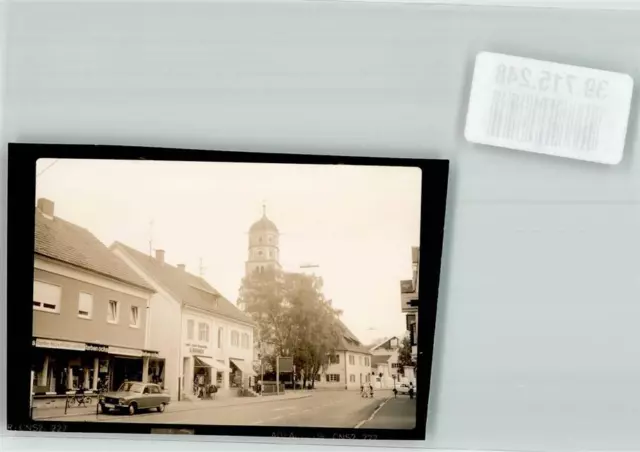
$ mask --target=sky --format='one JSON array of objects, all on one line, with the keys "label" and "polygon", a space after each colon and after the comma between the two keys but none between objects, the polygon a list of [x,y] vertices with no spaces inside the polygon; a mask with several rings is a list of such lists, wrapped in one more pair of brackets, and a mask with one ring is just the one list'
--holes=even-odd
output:
[{"label": "sky", "polygon": [[[200,274],[228,299],[236,303],[248,253],[248,230],[262,215],[264,205],[268,216],[280,230],[280,262],[285,270],[314,273],[323,278],[325,295],[342,314],[341,319],[365,345],[381,337],[399,336],[405,333],[405,317],[401,311],[399,280],[412,278],[411,246],[419,246],[421,173],[419,168],[202,162],[174,162],[41,159],[37,163],[37,198],[45,197],[55,202],[55,215],[88,229],[109,247],[116,240],[144,252],[154,249],[165,249],[165,260],[172,265],[185,264],[189,273]],[[301,269],[305,264],[316,268]]]}]

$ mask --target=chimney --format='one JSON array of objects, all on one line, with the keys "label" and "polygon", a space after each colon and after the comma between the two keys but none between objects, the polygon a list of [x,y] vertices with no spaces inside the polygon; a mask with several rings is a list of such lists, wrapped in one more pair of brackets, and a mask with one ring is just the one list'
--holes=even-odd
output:
[{"label": "chimney", "polygon": [[185,264],[179,264],[178,263],[177,268],[180,270],[184,272],[186,268]]},{"label": "chimney", "polygon": [[156,252],[156,258],[161,265],[163,265],[165,260],[165,251],[160,249],[157,249]]},{"label": "chimney", "polygon": [[45,198],[41,198],[37,200],[37,209],[41,211],[42,214],[48,217],[53,217],[54,215],[54,202],[48,199]]}]

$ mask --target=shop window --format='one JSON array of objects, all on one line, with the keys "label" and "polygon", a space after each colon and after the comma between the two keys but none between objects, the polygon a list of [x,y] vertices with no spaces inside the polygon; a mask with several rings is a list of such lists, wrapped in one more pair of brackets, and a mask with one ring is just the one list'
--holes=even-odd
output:
[{"label": "shop window", "polygon": [[189,340],[193,340],[194,334],[194,320],[190,319],[188,320],[187,321],[187,339]]},{"label": "shop window", "polygon": [[198,336],[198,340],[202,342],[208,342],[209,340],[209,324],[200,322],[198,325],[199,329]]},{"label": "shop window", "polygon": [[355,374],[351,374],[349,377],[350,382],[353,383],[356,381]]},{"label": "shop window", "polygon": [[355,365],[355,356],[353,355],[349,355],[349,364],[351,365]]},{"label": "shop window", "polygon": [[137,306],[131,306],[130,309],[130,326],[133,327],[138,328],[140,323],[139,311],[139,307]]},{"label": "shop window", "polygon": [[86,319],[91,319],[92,315],[93,301],[93,295],[88,293],[80,292],[78,302],[78,317]]},{"label": "shop window", "polygon": [[60,312],[61,295],[61,287],[56,285],[51,284],[40,281],[34,281],[33,305],[33,309],[47,312],[58,313]]},{"label": "shop window", "polygon": [[108,308],[107,319],[109,323],[118,323],[119,317],[119,302],[115,300],[109,300]]}]

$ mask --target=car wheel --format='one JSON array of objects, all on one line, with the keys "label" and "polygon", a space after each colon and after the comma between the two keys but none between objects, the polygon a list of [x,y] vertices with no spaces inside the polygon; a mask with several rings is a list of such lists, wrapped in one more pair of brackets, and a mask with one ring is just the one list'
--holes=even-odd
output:
[{"label": "car wheel", "polygon": [[128,407],[128,411],[129,415],[133,415],[135,414],[137,410],[137,406],[134,401],[134,403],[131,403]]},{"label": "car wheel", "polygon": [[165,405],[164,403],[160,403],[162,404],[157,407],[157,411],[162,413],[162,411],[163,413],[165,409]]}]

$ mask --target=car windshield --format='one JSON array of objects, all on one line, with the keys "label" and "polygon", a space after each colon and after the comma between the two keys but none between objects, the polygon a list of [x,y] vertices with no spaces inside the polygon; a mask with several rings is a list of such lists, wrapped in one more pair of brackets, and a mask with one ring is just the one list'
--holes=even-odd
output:
[{"label": "car windshield", "polygon": [[139,383],[129,382],[124,382],[120,387],[118,391],[121,392],[127,392],[142,393],[143,389],[143,385]]}]

